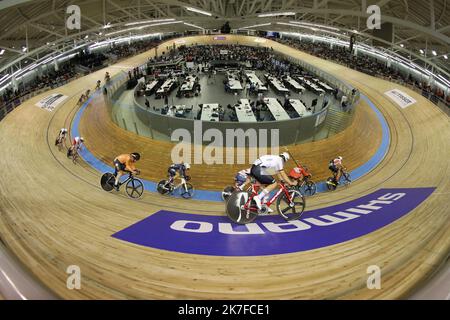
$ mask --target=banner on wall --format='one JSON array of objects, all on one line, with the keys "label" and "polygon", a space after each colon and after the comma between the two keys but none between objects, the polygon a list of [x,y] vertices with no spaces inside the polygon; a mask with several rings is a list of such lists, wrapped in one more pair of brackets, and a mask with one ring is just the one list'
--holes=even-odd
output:
[{"label": "banner on wall", "polygon": [[214,40],[226,40],[226,37],[224,36],[216,36],[215,35]]},{"label": "banner on wall", "polygon": [[326,108],[326,110],[317,116],[315,126],[316,127],[323,123],[326,118],[328,108],[327,110]]},{"label": "banner on wall", "polygon": [[220,50],[220,54],[223,55],[227,55],[228,54],[228,50]]},{"label": "banner on wall", "polygon": [[405,93],[398,89],[394,89],[389,91],[385,92],[385,96],[386,95],[390,98],[402,108],[405,108],[417,102],[417,101]]},{"label": "banner on wall", "polygon": [[69,97],[58,93],[55,93],[39,101],[39,102],[35,105],[41,108],[51,112],[52,111],[65,100]]}]

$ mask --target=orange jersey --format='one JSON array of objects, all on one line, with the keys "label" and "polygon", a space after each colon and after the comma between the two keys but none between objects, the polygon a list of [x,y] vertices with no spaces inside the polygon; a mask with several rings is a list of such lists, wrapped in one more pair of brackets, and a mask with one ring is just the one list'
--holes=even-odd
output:
[{"label": "orange jersey", "polygon": [[126,168],[126,170],[131,171],[137,170],[134,164],[135,163],[132,159],[131,155],[129,154],[122,154],[116,157],[116,158],[120,163],[125,164]]}]

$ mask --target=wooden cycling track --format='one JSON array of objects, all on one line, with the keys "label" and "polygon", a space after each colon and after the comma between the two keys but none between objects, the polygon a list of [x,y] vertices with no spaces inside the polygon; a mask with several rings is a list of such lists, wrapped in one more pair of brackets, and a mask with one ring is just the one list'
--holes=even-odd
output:
[{"label": "wooden cycling track", "polygon": [[[403,110],[383,95],[385,91],[399,86],[320,59],[268,40],[263,44],[299,57],[347,81],[359,89],[381,110],[389,125],[391,136],[389,151],[377,168],[355,182],[348,188],[318,195],[308,200],[308,209],[324,207],[357,198],[381,188],[414,187],[437,187],[430,197],[413,211],[385,227],[356,239],[328,247],[290,254],[256,257],[226,257],[185,254],[144,247],[115,239],[110,236],[162,208],[187,213],[224,215],[223,204],[199,201],[182,201],[147,192],[140,201],[132,201],[122,194],[105,193],[99,186],[99,173],[85,163],[75,166],[53,144],[56,132],[63,126],[68,126],[77,110],[76,101],[81,93],[103,77],[105,69],[78,79],[64,86],[31,99],[9,114],[0,124],[0,135],[2,178],[0,182],[0,239],[40,281],[63,299],[141,299],[305,299],[389,299],[406,297],[432,274],[448,256],[450,245],[450,211],[448,207],[450,176],[448,161],[450,154],[449,142],[450,130],[448,117],[424,98],[406,88],[400,88],[418,102]],[[326,176],[319,163],[326,163],[330,155],[341,154],[346,157],[348,166],[355,167],[366,160],[374,151],[370,139],[377,141],[379,128],[364,120],[374,116],[362,102],[355,122],[347,131],[329,140],[292,147],[293,153],[318,172],[317,176]],[[88,148],[100,159],[107,162],[118,153],[137,150],[123,150],[125,142],[140,141],[139,137],[116,128],[104,133],[104,126],[114,127],[101,114],[101,101],[94,100],[91,111],[99,110],[98,119],[87,111],[80,126],[81,133],[86,135]],[[168,160],[167,146],[154,141],[155,149],[145,150],[141,168],[147,179],[161,177]],[[192,172],[196,186],[209,187],[208,181],[226,175],[219,183],[231,181],[235,169],[194,168]],[[34,106],[36,102],[54,91],[71,97],[55,111],[49,112]],[[367,265],[378,264],[382,270],[382,290],[367,290]],[[80,265],[82,276],[82,290],[67,290],[66,284],[68,265]],[[151,50],[107,68],[113,74],[144,62],[155,50]],[[252,37],[227,36],[233,43],[254,44]],[[212,41],[212,37],[200,36],[184,39],[197,43]],[[313,148],[329,151],[325,158]],[[173,40],[161,47],[172,45]],[[153,142],[146,140],[151,148]],[[374,135],[367,133],[372,128]]]}]

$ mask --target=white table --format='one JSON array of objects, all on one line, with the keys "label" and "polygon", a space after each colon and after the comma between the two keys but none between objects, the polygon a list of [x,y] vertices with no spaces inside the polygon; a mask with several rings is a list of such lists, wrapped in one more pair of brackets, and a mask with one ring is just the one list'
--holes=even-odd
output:
[{"label": "white table", "polygon": [[257,122],[257,121],[251,107],[248,99],[240,99],[239,104],[235,106],[236,115],[237,115],[239,123],[240,122]]},{"label": "white table", "polygon": [[308,80],[303,77],[298,77],[299,80],[304,82],[307,85],[317,92],[320,93],[324,93],[325,91],[316,84]]},{"label": "white table", "polygon": [[239,80],[234,79],[230,78],[232,79],[229,78],[228,83],[231,90],[242,90],[243,88]]},{"label": "white table", "polygon": [[305,88],[292,78],[289,76],[287,76],[285,81],[290,84],[293,88],[299,91],[305,91]]},{"label": "white table", "polygon": [[288,93],[289,91],[283,84],[282,82],[275,77],[272,76],[268,74],[265,75],[265,76],[272,84],[276,89],[276,90],[280,92],[284,92]]},{"label": "white table", "polygon": [[318,82],[318,84],[326,90],[333,91],[334,89],[325,83],[323,82]]},{"label": "white table", "polygon": [[283,108],[281,104],[274,98],[265,98],[264,101],[275,119],[276,120],[286,120],[290,119],[289,115],[287,113]]},{"label": "white table", "polygon": [[289,102],[291,105],[301,117],[309,115],[313,114],[312,113],[306,109],[305,105],[298,99],[289,99]]},{"label": "white table", "polygon": [[196,78],[192,76],[187,76],[185,80],[187,81],[186,83],[182,84],[181,89],[181,91],[190,91],[192,90],[195,83]]},{"label": "white table", "polygon": [[[219,121],[218,112],[219,105],[217,104],[203,104],[201,116],[201,120],[204,121]],[[213,114],[217,114],[217,116],[213,118]]]},{"label": "white table", "polygon": [[157,91],[158,94],[162,94],[170,90],[172,86],[175,82],[175,80],[173,79],[167,79],[163,84]]},{"label": "white table", "polygon": [[146,85],[145,92],[148,95],[150,95],[152,90],[153,90],[158,83],[158,82],[159,81],[155,80],[153,81],[149,84]]},{"label": "white table", "polygon": [[259,90],[262,91],[266,91],[267,89],[261,81],[256,75],[254,72],[248,72],[250,73],[246,73],[247,78],[249,79],[250,83],[259,84]]}]

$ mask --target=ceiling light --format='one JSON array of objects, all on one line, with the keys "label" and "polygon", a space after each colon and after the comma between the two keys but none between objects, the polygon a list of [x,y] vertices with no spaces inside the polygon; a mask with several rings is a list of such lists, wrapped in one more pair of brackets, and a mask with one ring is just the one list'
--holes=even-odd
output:
[{"label": "ceiling light", "polygon": [[164,22],[173,21],[176,19],[171,18],[169,19],[152,20],[149,20],[133,22],[125,24],[125,26],[128,26],[142,24],[147,23]]},{"label": "ceiling light", "polygon": [[421,54],[424,54],[424,50],[421,49],[419,50]]},{"label": "ceiling light", "polygon": [[189,26],[204,30],[204,28],[197,26],[193,24],[187,23],[185,23],[183,24]]},{"label": "ceiling light", "polygon": [[437,56],[437,54],[435,50],[432,50],[432,54],[435,56]]},{"label": "ceiling light", "polygon": [[442,56],[445,57],[443,58],[447,60],[448,58],[448,56],[447,55]]},{"label": "ceiling light", "polygon": [[249,26],[240,28],[239,29],[255,28],[258,27],[267,26],[272,24],[270,23],[263,23],[265,24],[261,24]]},{"label": "ceiling light", "polygon": [[258,17],[266,17],[283,16],[289,16],[297,14],[294,12],[279,12],[277,13],[273,13],[259,14]]},{"label": "ceiling light", "polygon": [[191,7],[186,7],[186,10],[193,12],[199,13],[204,15],[211,16],[212,16],[212,14],[208,12],[204,11]]},{"label": "ceiling light", "polygon": [[27,51],[27,47],[23,46],[22,48],[22,52],[26,52]]},{"label": "ceiling light", "polygon": [[109,21],[107,24],[103,26],[103,29],[106,29],[111,27],[111,25]]},{"label": "ceiling light", "polygon": [[289,21],[290,23],[302,25],[318,27],[323,28],[330,29],[336,31],[340,31],[340,29],[333,27],[325,25],[318,24],[305,22],[299,21]]},{"label": "ceiling light", "polygon": [[3,55],[5,53],[5,49],[0,49],[0,55]]},{"label": "ceiling light", "polygon": [[404,46],[404,44],[399,44],[401,45],[399,46],[403,48]]}]

